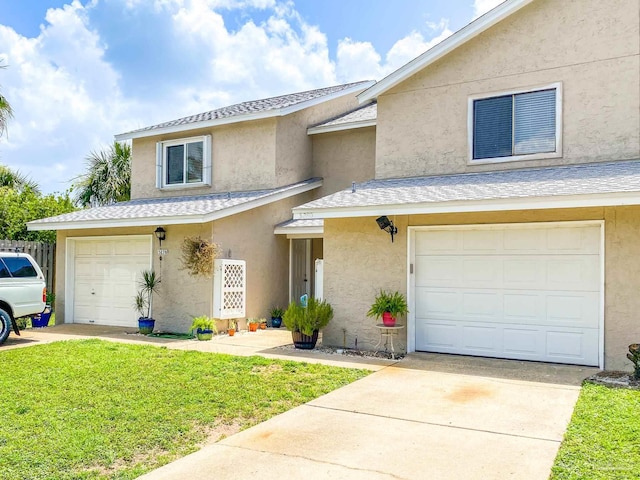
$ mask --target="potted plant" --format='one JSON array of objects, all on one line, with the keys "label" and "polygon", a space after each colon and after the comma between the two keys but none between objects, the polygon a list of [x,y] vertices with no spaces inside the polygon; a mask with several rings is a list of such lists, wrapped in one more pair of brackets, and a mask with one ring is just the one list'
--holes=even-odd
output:
[{"label": "potted plant", "polygon": [[293,302],[288,307],[283,316],[283,321],[285,325],[292,333],[293,342],[295,347],[301,349],[311,349],[315,348],[318,336],[319,330],[325,327],[333,317],[333,310],[330,304],[325,301],[320,301],[314,298],[309,298],[306,307]]},{"label": "potted plant", "polygon": [[141,274],[141,279],[138,283],[140,289],[137,294],[134,301],[134,305],[140,316],[138,320],[140,334],[148,334],[152,333],[155,326],[155,321],[152,317],[152,305],[153,295],[158,293],[160,278],[153,270],[144,270]]},{"label": "potted plant", "polygon": [[628,346],[629,352],[626,357],[632,362],[634,366],[634,370],[633,379],[640,381],[640,344],[632,344]]},{"label": "potted plant", "polygon": [[405,296],[397,291],[391,292],[381,290],[376,296],[372,305],[366,315],[377,319],[382,318],[383,324],[385,326],[391,327],[395,326],[397,316],[408,314],[408,308]]},{"label": "potted plant", "polygon": [[283,309],[282,309],[278,307],[274,307],[271,311],[271,324],[273,328],[280,328],[281,326],[282,321],[282,317],[284,313]]},{"label": "potted plant", "polygon": [[237,321],[234,319],[229,319],[228,324],[228,335],[230,336],[234,336],[237,329]]},{"label": "potted plant", "polygon": [[248,330],[251,332],[256,332],[257,330],[258,324],[258,320],[254,318],[250,318],[247,320]]},{"label": "potted plant", "polygon": [[194,318],[191,326],[191,331],[195,333],[198,340],[202,341],[207,340],[211,340],[214,333],[217,333],[217,330],[215,326],[214,320],[206,316],[200,316]]},{"label": "potted plant", "polygon": [[55,301],[55,294],[51,292],[46,292],[46,304],[44,310],[40,313],[32,316],[31,319],[32,328],[40,328],[47,327],[49,323],[52,314]]},{"label": "potted plant", "polygon": [[267,320],[264,318],[260,318],[258,321],[258,322],[260,329],[265,330],[267,327]]}]

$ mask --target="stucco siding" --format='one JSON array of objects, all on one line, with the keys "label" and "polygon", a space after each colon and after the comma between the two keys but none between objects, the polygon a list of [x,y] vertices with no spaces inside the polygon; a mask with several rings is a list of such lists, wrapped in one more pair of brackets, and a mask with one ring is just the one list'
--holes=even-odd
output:
[{"label": "stucco siding", "polygon": [[285,185],[309,178],[313,175],[312,139],[306,132],[308,127],[327,120],[356,108],[358,104],[355,95],[346,95],[282,117],[278,118],[275,173],[278,185]]},{"label": "stucco siding", "polygon": [[[376,178],[384,178],[480,171],[639,158],[640,153],[640,117],[639,8],[636,0],[615,0],[611,2],[592,0],[538,0],[480,35],[382,95],[378,99]],[[562,83],[562,158],[469,165],[468,116],[468,100],[471,95],[498,94],[503,91],[543,87],[556,82]]]},{"label": "stucco siding", "polygon": [[[357,337],[359,348],[372,348],[379,339],[374,320],[365,315],[378,289],[390,289],[407,293],[408,226],[491,224],[604,220],[605,305],[604,309],[605,369],[630,371],[631,365],[626,358],[627,346],[640,338],[640,321],[637,314],[640,309],[640,275],[640,247],[637,240],[640,235],[640,207],[596,208],[430,215],[393,216],[393,220],[400,231],[392,245],[388,234],[379,230],[374,217],[346,219],[326,219],[324,247],[324,297],[334,306],[335,317],[324,333],[324,344],[342,346],[345,330],[348,347],[353,347]],[[401,336],[403,347],[407,345],[407,332]]]},{"label": "stucco siding", "polygon": [[373,179],[375,174],[375,153],[376,131],[375,127],[366,127],[351,130],[312,135],[313,147],[313,176],[323,177],[323,185],[318,193],[319,198],[349,187],[352,181],[361,182]]},{"label": "stucco siding", "polygon": [[[276,119],[262,120],[222,126],[211,129],[201,129],[181,133],[133,140],[132,157],[132,199],[141,198],[154,198],[187,195],[194,195],[228,191],[254,190],[275,187],[275,159]],[[162,141],[193,137],[202,135],[212,135],[212,187],[167,188],[162,190],[156,188],[156,143]]]}]

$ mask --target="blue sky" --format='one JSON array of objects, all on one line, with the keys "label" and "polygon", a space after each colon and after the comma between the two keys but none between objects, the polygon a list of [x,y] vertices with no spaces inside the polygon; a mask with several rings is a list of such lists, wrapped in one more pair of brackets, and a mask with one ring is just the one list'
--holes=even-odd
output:
[{"label": "blue sky", "polygon": [[0,89],[13,106],[16,117],[9,122],[8,131],[0,140],[0,162],[21,171],[40,183],[44,192],[63,191],[70,187],[72,179],[83,172],[86,154],[110,145],[114,134],[239,102],[359,80],[383,78],[492,7],[502,0],[26,0],[0,0],[0,60],[9,67],[0,71]]}]

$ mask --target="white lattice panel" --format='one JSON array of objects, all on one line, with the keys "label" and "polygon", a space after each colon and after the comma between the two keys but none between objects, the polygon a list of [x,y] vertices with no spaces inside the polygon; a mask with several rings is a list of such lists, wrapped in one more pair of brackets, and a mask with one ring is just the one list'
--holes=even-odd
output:
[{"label": "white lattice panel", "polygon": [[246,262],[242,260],[216,259],[214,266],[214,312],[213,317],[220,319],[240,318],[245,317],[246,295]]}]

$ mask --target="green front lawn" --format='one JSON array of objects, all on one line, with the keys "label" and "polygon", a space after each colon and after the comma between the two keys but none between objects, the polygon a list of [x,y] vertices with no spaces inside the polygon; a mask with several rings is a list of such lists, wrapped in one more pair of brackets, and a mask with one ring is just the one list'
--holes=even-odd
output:
[{"label": "green front lawn", "polygon": [[571,421],[552,470],[552,479],[557,480],[575,479],[606,480],[640,479],[640,391],[610,388],[603,386],[586,383],[582,389]]},{"label": "green front lawn", "polygon": [[246,428],[367,375],[367,371],[264,359],[257,357],[248,358],[188,351],[176,351],[155,347],[87,340],[55,343],[0,352],[0,479],[96,479],[100,478],[129,479],[198,449],[201,444],[222,433]]}]

